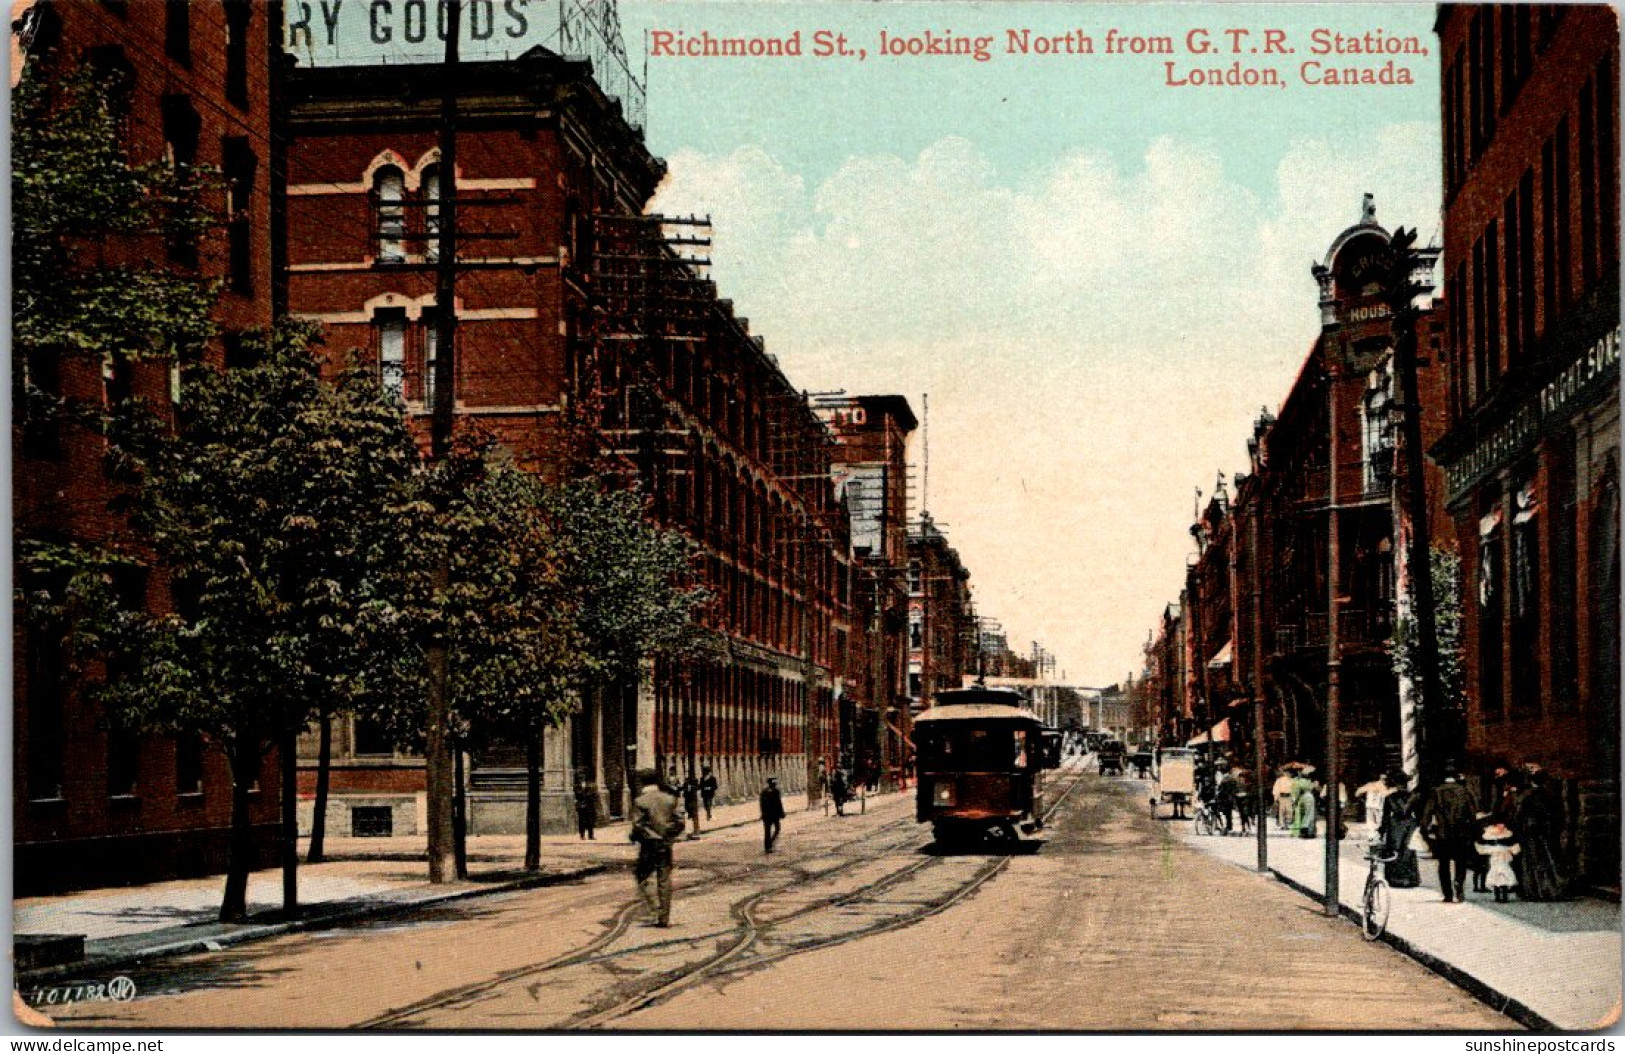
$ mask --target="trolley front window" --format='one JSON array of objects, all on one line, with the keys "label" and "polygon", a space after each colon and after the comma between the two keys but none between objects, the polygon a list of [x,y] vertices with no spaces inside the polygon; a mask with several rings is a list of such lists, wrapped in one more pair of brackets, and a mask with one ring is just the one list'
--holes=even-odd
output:
[{"label": "trolley front window", "polygon": [[932,729],[929,734],[917,734],[919,755],[918,764],[923,768],[939,771],[1003,771],[1026,768],[1029,764],[1028,734],[1027,729],[995,728]]}]

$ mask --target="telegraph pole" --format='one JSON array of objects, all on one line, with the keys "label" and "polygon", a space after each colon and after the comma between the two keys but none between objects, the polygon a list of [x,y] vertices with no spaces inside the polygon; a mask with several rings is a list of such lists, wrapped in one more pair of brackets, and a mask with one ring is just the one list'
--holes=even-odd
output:
[{"label": "telegraph pole", "polygon": [[1338,828],[1341,819],[1339,738],[1341,657],[1340,638],[1340,553],[1338,487],[1338,410],[1337,387],[1341,374],[1333,358],[1340,352],[1327,344],[1328,413],[1328,554],[1327,577],[1327,698],[1325,712],[1325,774],[1327,826],[1324,847],[1324,913],[1333,918],[1339,914],[1339,850]]},{"label": "telegraph pole", "polygon": [[1416,325],[1419,317],[1411,301],[1426,288],[1412,283],[1412,274],[1418,260],[1415,229],[1397,228],[1391,240],[1392,266],[1388,294],[1392,312],[1394,372],[1399,385],[1400,415],[1405,457],[1402,507],[1411,521],[1406,540],[1413,616],[1417,631],[1414,656],[1421,689],[1423,750],[1419,752],[1424,784],[1437,782],[1442,761],[1457,750],[1453,728],[1446,725],[1455,716],[1446,712],[1439,672],[1437,629],[1430,552],[1429,508],[1425,491],[1420,400],[1418,394]]},{"label": "telegraph pole", "polygon": [[[431,429],[431,458],[442,463],[450,456],[454,408],[456,310],[455,305],[457,233],[456,212],[457,81],[462,0],[443,0],[447,26],[442,81],[440,142],[436,303],[436,352]],[[449,658],[444,626],[438,626],[428,648],[428,713],[425,750],[427,845],[430,883],[439,884],[456,880],[457,874],[453,817],[454,777],[450,728]],[[450,586],[449,552],[436,563],[431,582],[436,599],[444,598]]]}]

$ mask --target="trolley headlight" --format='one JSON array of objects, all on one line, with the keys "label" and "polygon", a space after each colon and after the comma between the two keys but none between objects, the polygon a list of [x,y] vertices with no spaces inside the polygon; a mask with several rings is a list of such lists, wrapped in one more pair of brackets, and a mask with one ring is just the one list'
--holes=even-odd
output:
[{"label": "trolley headlight", "polygon": [[936,781],[933,786],[932,800],[934,805],[945,806],[952,806],[956,803],[954,784],[950,781]]}]

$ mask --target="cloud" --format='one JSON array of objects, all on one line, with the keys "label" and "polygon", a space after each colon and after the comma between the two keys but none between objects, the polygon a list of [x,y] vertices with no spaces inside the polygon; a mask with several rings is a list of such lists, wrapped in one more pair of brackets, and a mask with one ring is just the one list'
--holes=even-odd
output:
[{"label": "cloud", "polygon": [[968,563],[982,612],[999,617],[1015,636],[1044,639],[1076,682],[1104,683],[1137,669],[1146,630],[1182,581],[1194,487],[1211,490],[1215,473],[1244,467],[1244,441],[1260,406],[1280,403],[1317,331],[1316,289],[1308,271],[1339,232],[1356,220],[1362,193],[1375,192],[1382,221],[1416,226],[1429,238],[1438,216],[1436,132],[1421,123],[1388,126],[1370,142],[1306,138],[1290,143],[1279,162],[1274,194],[1262,199],[1227,177],[1221,155],[1203,144],[1158,136],[1133,160],[1079,148],[1022,181],[1009,180],[969,139],[946,137],[913,156],[855,155],[814,187],[756,146],[717,156],[679,151],[653,207],[669,213],[710,213],[715,222],[714,276],[800,387],[906,394],[920,411],[920,393],[931,393],[929,503]]}]

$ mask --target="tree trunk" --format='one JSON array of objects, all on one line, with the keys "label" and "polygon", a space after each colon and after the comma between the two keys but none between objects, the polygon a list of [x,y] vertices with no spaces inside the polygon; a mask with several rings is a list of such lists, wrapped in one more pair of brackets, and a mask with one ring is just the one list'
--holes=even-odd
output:
[{"label": "tree trunk", "polygon": [[525,830],[525,851],[524,870],[529,871],[540,871],[540,816],[541,752],[540,733],[533,730],[528,734],[526,760],[527,784]]},{"label": "tree trunk", "polygon": [[453,756],[454,789],[453,794],[453,832],[455,869],[458,880],[466,880],[468,876],[467,837],[467,795],[465,773],[465,752],[463,743],[453,743]]},{"label": "tree trunk", "polygon": [[319,732],[319,747],[314,804],[313,825],[306,861],[311,864],[321,863],[324,859],[325,843],[325,820],[329,795],[331,755],[332,715],[324,712],[320,717]]},{"label": "tree trunk", "polygon": [[298,911],[297,799],[298,795],[297,758],[297,732],[289,731],[283,738],[280,747],[281,817],[281,855],[284,916],[291,918]]},{"label": "tree trunk", "polygon": [[250,788],[257,776],[258,744],[250,744],[231,751],[229,757],[232,776],[232,799],[229,862],[219,922],[242,922],[247,918],[246,895],[248,877],[254,866],[253,834],[250,813]]}]

